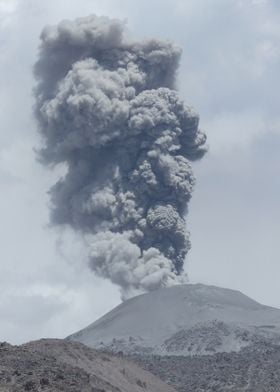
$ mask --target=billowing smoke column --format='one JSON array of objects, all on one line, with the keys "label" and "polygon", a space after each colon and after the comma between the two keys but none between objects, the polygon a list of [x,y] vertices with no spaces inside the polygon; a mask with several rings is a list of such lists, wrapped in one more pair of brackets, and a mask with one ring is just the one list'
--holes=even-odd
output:
[{"label": "billowing smoke column", "polygon": [[37,80],[35,113],[44,144],[39,156],[45,164],[67,163],[68,173],[50,190],[52,206],[51,217],[53,224],[68,225],[82,233],[87,242],[90,266],[100,276],[108,278],[121,287],[123,299],[136,294],[175,284],[184,281],[183,263],[190,246],[185,219],[187,208],[195,182],[190,162],[202,157],[206,151],[205,144],[206,137],[198,128],[198,114],[183,103],[173,88],[181,50],[169,42],[154,40],[133,42],[124,36],[124,27],[122,22],[104,17],[89,16],[72,22],[64,21],[57,26],[44,28],[41,36],[40,57],[35,66],[35,73]]}]

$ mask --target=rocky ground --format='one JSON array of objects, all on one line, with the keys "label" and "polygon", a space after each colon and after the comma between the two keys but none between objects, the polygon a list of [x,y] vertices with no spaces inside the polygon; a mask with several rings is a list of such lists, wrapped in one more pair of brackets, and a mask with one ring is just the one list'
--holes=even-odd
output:
[{"label": "rocky ground", "polygon": [[175,392],[173,388],[164,384],[156,377],[132,363],[121,357],[116,357],[109,354],[98,352],[79,343],[53,339],[45,339],[20,346],[13,346],[6,343],[0,343],[0,392],[20,392],[24,391],[49,392],[122,392]]},{"label": "rocky ground", "polygon": [[115,355],[95,350],[77,342],[51,339],[45,339],[20,346],[12,346],[6,343],[0,344],[0,392],[34,391],[39,392],[148,392],[187,392],[280,392],[280,347],[269,343],[258,342],[237,352],[225,353],[217,353],[210,355],[178,356],[132,355],[126,357],[121,353]]},{"label": "rocky ground", "polygon": [[235,352],[229,353],[218,353],[213,355],[193,356],[134,356],[133,360],[174,387],[177,391],[182,392],[190,391],[195,392],[224,392],[228,391],[237,392],[280,392],[280,347],[268,344],[258,343],[250,347],[243,348],[239,353]]}]

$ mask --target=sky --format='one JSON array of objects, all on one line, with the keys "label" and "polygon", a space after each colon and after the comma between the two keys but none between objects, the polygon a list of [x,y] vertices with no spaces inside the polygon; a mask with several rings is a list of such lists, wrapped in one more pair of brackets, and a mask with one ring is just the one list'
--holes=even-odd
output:
[{"label": "sky", "polygon": [[197,182],[189,210],[188,227],[191,233],[192,248],[187,257],[186,268],[191,283],[198,282],[236,289],[267,305],[280,307],[279,221],[280,168],[280,118],[278,106],[280,47],[280,4],[276,0],[72,0],[0,0],[0,190],[0,341],[19,343],[42,337],[63,337],[84,327],[120,303],[119,290],[109,282],[96,277],[87,267],[84,251],[75,234],[51,228],[48,223],[48,189],[59,177],[61,169],[49,170],[38,164],[34,150],[40,143],[32,113],[34,80],[32,74],[32,66],[36,60],[40,33],[44,25],[91,14],[105,15],[126,20],[129,34],[137,39],[147,37],[168,38],[179,44],[183,52],[177,83],[180,94],[187,104],[193,105],[200,114],[200,126],[208,135],[209,152],[200,162],[192,164]]}]

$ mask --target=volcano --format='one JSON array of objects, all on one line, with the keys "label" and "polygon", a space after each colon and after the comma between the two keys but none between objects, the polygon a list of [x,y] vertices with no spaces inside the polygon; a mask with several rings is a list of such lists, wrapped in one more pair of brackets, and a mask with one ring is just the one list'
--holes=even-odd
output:
[{"label": "volcano", "polygon": [[268,342],[276,345],[280,344],[280,310],[260,304],[238,291],[200,284],[187,284],[162,289],[135,297],[124,302],[92,324],[67,338],[95,348],[128,354],[182,355],[186,356],[193,355],[214,354],[220,352],[237,352],[244,347],[257,343]]}]

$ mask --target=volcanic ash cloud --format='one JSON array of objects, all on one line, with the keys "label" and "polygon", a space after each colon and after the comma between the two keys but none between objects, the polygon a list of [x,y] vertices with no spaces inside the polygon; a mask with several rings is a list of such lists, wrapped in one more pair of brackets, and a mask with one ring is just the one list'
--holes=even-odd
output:
[{"label": "volcanic ash cloud", "polygon": [[35,114],[44,145],[39,153],[42,162],[47,165],[66,164],[68,173],[51,188],[51,222],[56,225],[69,225],[84,236],[88,247],[89,265],[94,272],[120,286],[124,299],[135,294],[183,282],[186,276],[183,271],[183,264],[190,245],[185,219],[195,180],[189,163],[204,156],[206,136],[198,129],[198,114],[180,99],[175,89],[175,80],[181,52],[179,48],[170,42],[152,39],[139,42],[131,41],[124,33],[124,26],[122,22],[104,17],[90,16],[72,21],[64,21],[56,26],[46,27],[42,33],[38,60],[35,66],[35,75],[37,80]]}]

